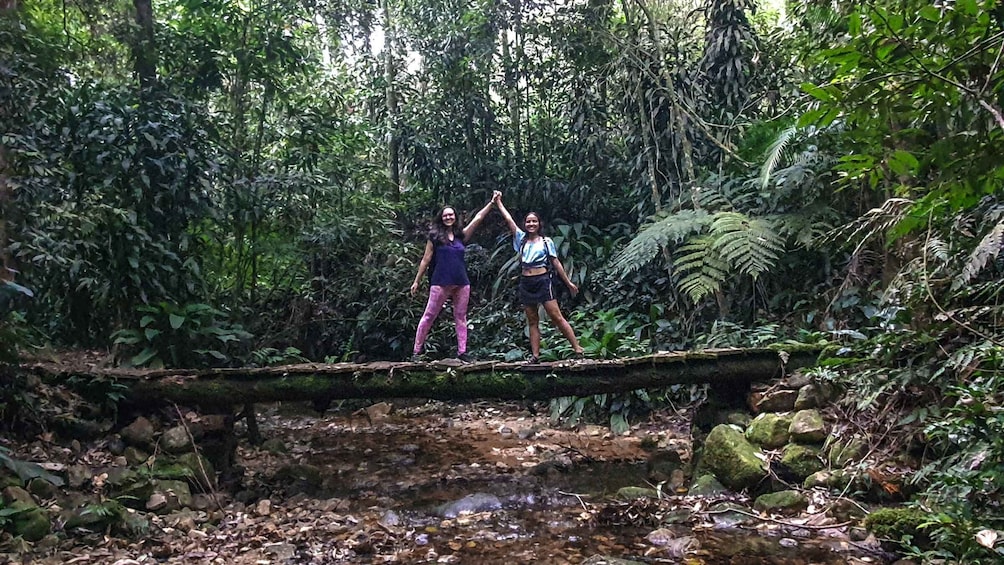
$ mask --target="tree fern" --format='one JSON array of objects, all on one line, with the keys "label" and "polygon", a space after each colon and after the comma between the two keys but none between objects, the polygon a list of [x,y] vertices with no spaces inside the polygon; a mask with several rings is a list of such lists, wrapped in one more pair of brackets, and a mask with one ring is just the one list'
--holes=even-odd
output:
[{"label": "tree fern", "polygon": [[624,249],[619,252],[612,258],[609,269],[619,273],[629,273],[637,270],[651,262],[662,249],[672,244],[682,243],[688,236],[706,231],[711,222],[711,216],[703,210],[682,210],[662,218],[642,227],[637,234]]},{"label": "tree fern", "polygon": [[714,237],[713,249],[722,259],[742,273],[755,278],[775,267],[780,255],[784,250],[784,242],[770,221],[762,218],[752,218],[735,212],[724,212],[716,215],[711,229]]},{"label": "tree fern", "polygon": [[718,253],[715,248],[715,240],[710,234],[698,237],[694,237],[678,249],[674,259],[674,266],[682,275],[679,285],[680,290],[696,303],[713,293],[718,291],[730,272],[729,265]]},{"label": "tree fern", "polygon": [[956,280],[954,286],[958,287],[964,284],[968,284],[991,260],[996,258],[1001,252],[1002,244],[1004,244],[1004,220],[994,226],[984,237],[970,255],[959,276]]}]

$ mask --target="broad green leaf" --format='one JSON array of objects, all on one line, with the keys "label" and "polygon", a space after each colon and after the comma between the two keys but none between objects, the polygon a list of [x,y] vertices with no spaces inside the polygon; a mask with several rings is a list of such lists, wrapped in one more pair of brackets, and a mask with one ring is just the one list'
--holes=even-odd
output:
[{"label": "broad green leaf", "polygon": [[940,9],[932,5],[925,5],[919,10],[919,15],[926,20],[933,22],[938,22],[942,19],[942,14]]},{"label": "broad green leaf", "polygon": [[36,463],[21,461],[10,457],[4,453],[0,451],[0,462],[8,469],[16,474],[25,483],[36,478],[40,478],[58,487],[62,486],[64,483],[63,479],[47,471]]},{"label": "broad green leaf", "polygon": [[169,322],[172,329],[178,329],[185,323],[186,317],[175,314],[169,314]]},{"label": "broad green leaf", "polygon": [[818,86],[812,83],[806,82],[801,84],[801,89],[812,97],[825,102],[833,101],[833,95],[824,88]]},{"label": "broad green leaf", "polygon": [[896,150],[888,159],[888,165],[893,172],[898,175],[911,175],[915,173],[919,164],[918,160],[909,152],[902,150]]},{"label": "broad green leaf", "polygon": [[152,359],[157,356],[157,351],[152,348],[146,348],[140,353],[133,357],[130,361],[131,364],[138,367],[146,364]]}]

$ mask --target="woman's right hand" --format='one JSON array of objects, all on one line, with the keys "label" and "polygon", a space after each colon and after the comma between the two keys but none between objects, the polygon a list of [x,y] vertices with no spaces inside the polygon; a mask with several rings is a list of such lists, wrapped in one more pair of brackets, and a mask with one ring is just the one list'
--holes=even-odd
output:
[{"label": "woman's right hand", "polygon": [[418,282],[415,282],[411,285],[410,290],[410,294],[413,298],[416,295],[418,290],[419,284]]}]

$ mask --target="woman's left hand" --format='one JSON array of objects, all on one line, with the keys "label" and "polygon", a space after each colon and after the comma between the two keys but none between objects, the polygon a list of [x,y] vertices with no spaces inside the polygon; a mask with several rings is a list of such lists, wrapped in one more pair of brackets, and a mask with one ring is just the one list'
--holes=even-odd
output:
[{"label": "woman's left hand", "polygon": [[568,289],[572,297],[574,297],[578,294],[579,290],[577,286],[573,282],[569,282],[567,286]]}]

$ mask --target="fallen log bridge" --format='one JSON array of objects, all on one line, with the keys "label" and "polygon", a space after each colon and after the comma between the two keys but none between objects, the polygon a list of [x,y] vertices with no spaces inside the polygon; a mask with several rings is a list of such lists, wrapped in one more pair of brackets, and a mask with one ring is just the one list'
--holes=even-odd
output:
[{"label": "fallen log bridge", "polygon": [[89,368],[84,370],[53,364],[38,363],[24,367],[48,381],[75,382],[83,386],[98,380],[114,382],[125,403],[132,405],[175,404],[220,407],[276,401],[306,401],[323,402],[342,399],[425,398],[444,400],[465,400],[481,398],[539,400],[564,396],[584,396],[690,383],[710,383],[716,390],[738,392],[748,389],[750,383],[781,376],[785,371],[816,364],[818,349],[724,349],[652,354],[643,357],[611,360],[573,360],[534,364],[486,361],[463,364],[455,360],[423,363],[405,362],[377,362],[362,364],[304,364],[259,368],[134,370]]}]

